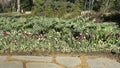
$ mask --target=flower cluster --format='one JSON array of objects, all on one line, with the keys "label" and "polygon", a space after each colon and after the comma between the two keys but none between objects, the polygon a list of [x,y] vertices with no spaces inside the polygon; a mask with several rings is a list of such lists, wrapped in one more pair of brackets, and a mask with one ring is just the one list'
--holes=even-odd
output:
[{"label": "flower cluster", "polygon": [[80,34],[78,39],[81,40],[90,39],[94,38],[94,37],[93,33],[88,33],[90,34],[84,33],[82,34]]}]

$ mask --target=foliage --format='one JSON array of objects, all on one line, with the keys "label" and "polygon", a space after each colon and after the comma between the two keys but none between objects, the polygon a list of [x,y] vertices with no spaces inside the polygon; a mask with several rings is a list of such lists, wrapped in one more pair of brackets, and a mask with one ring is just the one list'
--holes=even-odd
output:
[{"label": "foliage", "polygon": [[[31,12],[35,15],[39,15],[45,17],[60,17],[65,18],[63,17],[67,18],[68,16],[68,18],[80,16],[81,11],[89,11],[102,12],[106,13],[104,12],[117,12],[115,11],[119,12],[120,10],[120,3],[119,5],[120,0],[104,0],[106,1],[102,0],[20,0],[21,12],[23,9],[24,13],[26,11],[33,11]],[[3,0],[1,1],[0,2],[0,8],[1,6],[0,10],[1,14],[3,11],[4,13],[7,12],[13,12],[17,11],[18,7],[16,6],[18,6],[17,1],[19,0],[9,0],[11,1],[5,0],[8,2],[6,2]]]},{"label": "foliage", "polygon": [[33,4],[33,0],[20,0],[21,2],[21,9],[23,9],[25,11],[31,11],[32,9]]},{"label": "foliage", "polygon": [[67,13],[76,12],[74,11],[78,10],[80,9],[76,7],[79,7],[74,4],[69,2],[55,1],[50,0],[48,1],[42,0],[44,1],[38,0],[36,0],[34,3],[34,9],[33,7],[34,11],[33,9],[34,14],[39,15],[45,16],[48,17],[61,17]]},{"label": "foliage", "polygon": [[18,18],[12,17],[1,17],[0,20],[0,53],[10,53],[21,52],[30,53],[35,51],[36,52],[64,52],[62,53],[69,52],[79,52],[77,53],[84,52],[101,52],[105,51],[106,52],[110,52],[114,49],[116,53],[120,53],[120,32],[118,26],[114,23],[105,22],[101,24],[102,23],[95,23],[94,21],[90,21],[89,18],[78,18],[66,20],[55,18],[50,18],[34,17],[26,18],[22,17]]}]

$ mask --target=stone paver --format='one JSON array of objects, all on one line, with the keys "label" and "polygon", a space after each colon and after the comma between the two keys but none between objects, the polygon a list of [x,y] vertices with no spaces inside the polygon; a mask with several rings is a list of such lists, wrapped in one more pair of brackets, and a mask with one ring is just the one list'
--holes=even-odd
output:
[{"label": "stone paver", "polygon": [[67,67],[73,67],[80,64],[81,62],[81,61],[79,57],[56,57],[56,62]]},{"label": "stone paver", "polygon": [[[12,59],[10,60],[9,61],[7,56],[0,56],[0,68],[66,68],[64,67],[69,68],[75,68],[73,67],[82,68],[80,67],[87,68],[89,66],[89,68],[120,68],[120,63],[115,60],[109,59],[110,58],[91,57],[87,57],[85,61],[86,62],[88,63],[84,63],[83,59],[81,58],[80,60],[80,57],[76,57],[66,56],[65,57],[59,56],[55,57],[45,56],[13,56],[9,57],[9,59]],[[89,65],[87,67],[84,67],[85,64]],[[24,61],[21,61],[22,59]],[[20,61],[18,61],[19,59]],[[54,59],[56,60],[53,60]]]},{"label": "stone paver", "polygon": [[27,63],[26,66],[28,68],[60,68],[60,67],[53,63]]},{"label": "stone paver", "polygon": [[22,62],[12,61],[10,62],[0,62],[0,68],[23,68],[23,66]]},{"label": "stone paver", "polygon": [[87,61],[90,68],[120,68],[120,63],[116,62],[115,60],[111,60],[107,58],[88,58],[88,60]]},{"label": "stone paver", "polygon": [[31,61],[35,61],[46,62],[52,62],[52,57],[46,56],[13,56],[11,57],[19,60]]},{"label": "stone paver", "polygon": [[6,56],[0,56],[0,61],[5,61],[6,60]]}]

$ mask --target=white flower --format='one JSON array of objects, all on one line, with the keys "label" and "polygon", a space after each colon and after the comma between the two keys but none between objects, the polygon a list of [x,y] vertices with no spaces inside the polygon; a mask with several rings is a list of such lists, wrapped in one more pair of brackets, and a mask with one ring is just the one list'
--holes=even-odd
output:
[{"label": "white flower", "polygon": [[30,31],[28,34],[32,34]]},{"label": "white flower", "polygon": [[27,33],[25,30],[24,33]]},{"label": "white flower", "polygon": [[57,40],[59,39],[55,38],[54,37],[55,41],[59,41]]}]

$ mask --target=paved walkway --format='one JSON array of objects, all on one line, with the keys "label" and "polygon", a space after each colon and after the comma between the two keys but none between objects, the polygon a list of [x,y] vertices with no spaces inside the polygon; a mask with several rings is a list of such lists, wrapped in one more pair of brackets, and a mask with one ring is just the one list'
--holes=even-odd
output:
[{"label": "paved walkway", "polygon": [[97,57],[80,56],[81,57],[75,56],[0,56],[0,68],[120,68],[120,63],[115,60],[107,58]]}]

